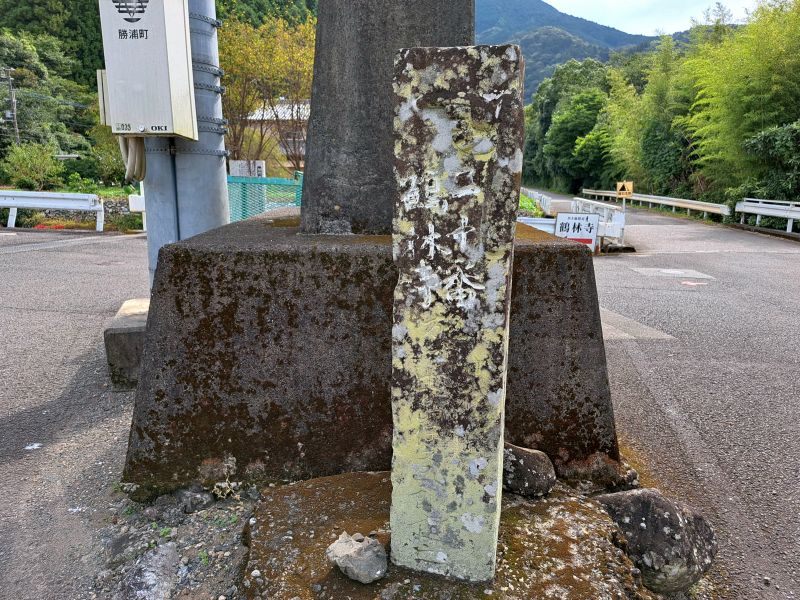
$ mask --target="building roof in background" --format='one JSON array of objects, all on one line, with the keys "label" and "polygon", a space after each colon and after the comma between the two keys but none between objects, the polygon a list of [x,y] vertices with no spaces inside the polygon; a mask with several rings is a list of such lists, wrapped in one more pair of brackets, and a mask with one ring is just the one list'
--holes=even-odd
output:
[{"label": "building roof in background", "polygon": [[308,120],[310,116],[310,102],[306,101],[305,102],[296,104],[286,103],[280,103],[273,107],[267,107],[254,112],[250,115],[249,120],[254,121],[275,121]]}]

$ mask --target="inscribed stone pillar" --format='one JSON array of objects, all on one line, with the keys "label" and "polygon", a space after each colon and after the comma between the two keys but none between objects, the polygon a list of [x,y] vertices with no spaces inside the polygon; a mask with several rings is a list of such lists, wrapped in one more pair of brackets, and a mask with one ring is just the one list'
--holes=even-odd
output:
[{"label": "inscribed stone pillar", "polygon": [[416,48],[399,52],[395,66],[395,172],[397,180],[394,253],[400,275],[394,306],[392,402],[394,423],[391,520],[393,560],[397,565],[471,581],[488,581],[494,575],[502,490],[502,458],[513,244],[522,164],[523,124],[523,61],[518,46],[482,46],[465,48]]},{"label": "inscribed stone pillar", "polygon": [[393,99],[391,89],[394,56],[398,49],[416,46],[466,46],[474,43],[475,13],[474,0],[320,0],[319,5],[318,28],[303,197],[303,232],[312,234],[327,233],[390,234],[394,205],[393,150],[392,133]]}]

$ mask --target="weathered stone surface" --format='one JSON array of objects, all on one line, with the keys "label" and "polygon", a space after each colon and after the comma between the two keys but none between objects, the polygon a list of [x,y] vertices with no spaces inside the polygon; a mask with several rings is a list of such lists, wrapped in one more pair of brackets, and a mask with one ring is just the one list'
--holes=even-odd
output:
[{"label": "weathered stone surface", "polygon": [[336,565],[346,576],[355,581],[365,584],[369,584],[382,578],[386,575],[388,564],[386,549],[379,541],[373,538],[365,538],[362,534],[352,537],[344,531],[335,542],[326,549],[326,556],[329,562]]},{"label": "weathered stone surface", "polygon": [[713,529],[707,520],[694,509],[682,503],[665,498],[657,489],[643,489],[598,496],[593,498],[605,508],[623,532],[628,542],[628,553],[642,572],[643,581],[648,588],[659,593],[670,593],[686,591],[701,579],[710,568],[717,553],[717,544]]},{"label": "weathered stone surface", "polygon": [[575,460],[567,464],[562,464],[558,474],[562,479],[573,485],[581,484],[583,489],[593,489],[595,493],[605,493],[625,491],[641,487],[638,473],[626,464],[611,458],[608,454],[598,452],[582,460]]},{"label": "weathered stone surface", "polygon": [[140,484],[139,496],[199,482],[210,486],[220,481],[295,479],[388,466],[391,456],[390,356],[392,291],[397,275],[391,261],[391,238],[298,236],[298,220],[272,223],[258,220],[230,226],[162,249],[155,279],[142,369],[145,374],[138,389],[124,480]]},{"label": "weathered stone surface", "polygon": [[474,0],[326,0],[319,4],[317,41],[303,198],[303,230],[308,233],[325,233],[390,234],[393,214],[394,196],[392,119],[394,106],[392,91],[392,67],[395,53],[400,48],[418,46],[466,46],[474,43],[475,13]]},{"label": "weathered stone surface", "polygon": [[[494,581],[480,584],[452,580],[391,565],[385,578],[370,585],[364,585],[349,579],[326,560],[325,548],[344,531],[369,532],[384,545],[391,539],[388,529],[391,493],[390,474],[385,472],[348,474],[263,490],[264,499],[255,507],[253,524],[249,533],[250,556],[242,583],[238,587],[247,599],[268,598],[272,600],[316,600],[320,597],[357,600],[473,600],[480,598],[503,600],[527,600],[557,598],[580,600],[610,599],[619,600],[655,600],[643,586],[632,563],[616,545],[619,530],[602,507],[563,486],[557,486],[548,498],[532,502],[511,494],[504,495],[501,521],[497,573]],[[260,583],[250,575],[255,569],[260,572]]]},{"label": "weathered stone surface", "polygon": [[[593,263],[588,251],[576,244],[558,243],[549,236],[531,228],[518,226],[513,282],[506,418],[507,441],[519,446],[543,451],[551,458],[560,477],[568,470],[577,478],[611,477],[607,463],[619,463],[619,454]],[[597,458],[602,458],[605,465],[599,465]]]},{"label": "weathered stone surface", "polygon": [[557,482],[557,477],[552,463],[545,453],[539,451],[522,448],[505,442],[503,466],[503,485],[505,490],[526,497],[540,497],[548,494]]},{"label": "weathered stone surface", "polygon": [[105,330],[104,337],[107,359],[112,383],[115,389],[120,390],[135,389],[138,382],[139,372],[143,350],[149,304],[149,299],[133,299],[125,302],[114,318],[109,328]]},{"label": "weathered stone surface", "polygon": [[[225,479],[225,459],[236,458],[230,481],[294,480],[360,470],[388,470],[391,462],[391,341],[393,292],[399,275],[392,261],[391,237],[335,237],[298,235],[299,220],[271,223],[257,219],[228,226],[163,249],[156,275],[142,367],[143,378],[137,392],[124,480],[140,485],[137,496],[144,497],[201,483],[213,485]],[[614,459],[618,456],[592,261],[586,249],[519,224],[515,246],[506,420],[507,441],[546,452],[559,471],[598,452]]]},{"label": "weathered stone surface", "polygon": [[394,488],[391,515],[393,563],[415,569],[471,581],[486,581],[494,576],[502,487],[502,459],[513,244],[519,198],[524,121],[522,95],[523,58],[518,46],[482,46],[463,48],[416,48],[399,51],[395,67],[395,169],[399,193],[394,223],[394,258],[400,273],[394,304],[392,399],[394,430],[392,478]]},{"label": "weathered stone surface", "polygon": [[131,569],[122,581],[119,589],[113,600],[167,600],[171,597],[176,581],[176,574],[179,562],[176,544],[171,542],[160,546],[146,553],[140,558],[135,567]]}]

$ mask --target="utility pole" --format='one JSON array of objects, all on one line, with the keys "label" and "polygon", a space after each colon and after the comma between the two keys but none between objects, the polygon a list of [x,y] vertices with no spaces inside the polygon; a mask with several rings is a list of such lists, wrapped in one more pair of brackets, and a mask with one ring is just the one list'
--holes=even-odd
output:
[{"label": "utility pole", "polygon": [[148,242],[150,275],[152,282],[161,247],[227,224],[229,220],[225,141],[226,122],[223,118],[220,79],[217,29],[221,24],[216,18],[215,0],[188,0],[191,36],[194,90],[199,126],[199,141],[193,141],[177,138],[147,138],[145,143],[147,160],[147,174],[144,182],[146,207],[148,216]]},{"label": "utility pole", "polygon": [[11,75],[11,69],[6,68],[2,69],[3,77],[8,83],[9,99],[11,118],[13,122],[16,144],[21,145],[20,134],[18,125],[17,110],[17,105],[16,92],[13,85],[13,78]]}]

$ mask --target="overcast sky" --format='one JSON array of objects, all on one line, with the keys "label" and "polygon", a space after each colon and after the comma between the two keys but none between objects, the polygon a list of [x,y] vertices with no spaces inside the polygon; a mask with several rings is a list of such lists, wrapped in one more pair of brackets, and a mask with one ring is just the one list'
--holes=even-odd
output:
[{"label": "overcast sky", "polygon": [[[635,0],[631,1],[617,0],[544,0],[560,11],[619,29],[630,33],[650,35],[657,33],[672,33],[688,29],[692,18],[701,19],[704,11],[713,4],[714,0]],[[728,0],[723,2],[734,14],[735,19],[741,20],[745,19],[747,9],[753,10],[758,0]]]}]

